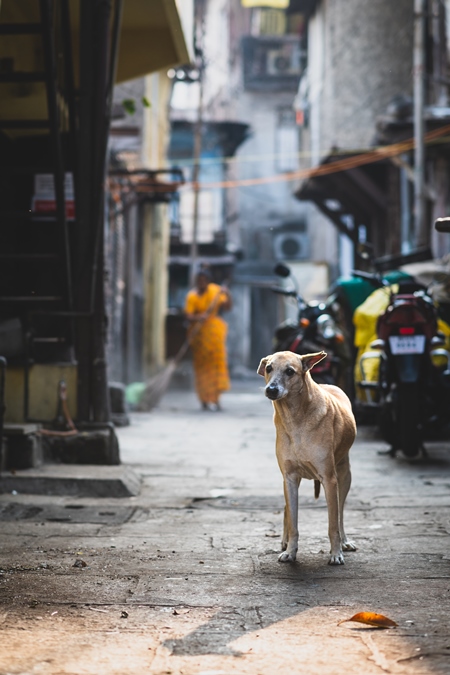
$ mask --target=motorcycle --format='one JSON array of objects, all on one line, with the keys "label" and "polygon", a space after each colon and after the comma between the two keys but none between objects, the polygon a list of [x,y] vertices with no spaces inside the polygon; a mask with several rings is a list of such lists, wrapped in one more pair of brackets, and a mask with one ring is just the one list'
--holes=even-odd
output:
[{"label": "motorcycle", "polygon": [[307,303],[299,293],[296,281],[288,267],[282,263],[278,263],[273,272],[282,278],[290,278],[294,288],[288,289],[276,286],[271,288],[272,292],[294,299],[297,305],[297,320],[288,319],[277,327],[274,334],[274,351],[291,351],[298,354],[305,354],[323,351],[327,351],[327,357],[314,367],[310,374],[317,383],[328,384],[338,384],[342,386],[343,376],[350,361],[343,331],[339,327],[334,316],[333,306],[335,299],[333,295],[324,302],[316,301]]},{"label": "motorcycle", "polygon": [[[377,337],[370,345],[370,350],[362,354],[359,361],[362,380],[356,384],[361,387],[375,390],[379,416],[379,427],[384,438],[391,446],[390,455],[395,456],[397,450],[401,450],[408,457],[416,457],[420,451],[426,454],[423,444],[424,439],[446,424],[450,390],[450,353],[444,348],[445,340],[437,331],[437,311],[431,299],[424,290],[405,292],[400,289],[398,293],[394,293],[391,287],[388,308],[378,317],[376,331]],[[369,280],[377,288],[390,285],[380,275],[353,271],[354,276]],[[378,381],[369,381],[365,374],[365,362],[379,358]]]}]

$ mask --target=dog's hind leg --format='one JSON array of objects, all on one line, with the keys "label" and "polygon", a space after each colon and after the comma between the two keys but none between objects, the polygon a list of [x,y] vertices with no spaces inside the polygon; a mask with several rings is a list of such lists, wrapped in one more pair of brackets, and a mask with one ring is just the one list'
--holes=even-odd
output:
[{"label": "dog's hind leg", "polygon": [[284,520],[282,545],[283,551],[278,557],[279,562],[294,562],[295,560],[298,548],[298,491],[300,483],[300,478],[294,475],[287,475],[283,477],[284,481],[284,491],[285,499]]},{"label": "dog's hind leg", "polygon": [[339,494],[338,479],[336,473],[326,477],[322,482],[324,488],[328,509],[328,530],[331,547],[329,565],[340,565],[344,564],[344,558],[342,553],[339,517]]},{"label": "dog's hind leg", "polygon": [[283,529],[283,535],[282,539],[281,546],[282,551],[285,551],[287,548],[289,535],[288,530],[288,518],[287,507],[286,504],[284,508]]},{"label": "dog's hind leg", "polygon": [[343,551],[353,551],[357,550],[355,542],[348,539],[345,533],[344,524],[344,507],[347,495],[349,491],[351,483],[351,474],[348,456],[346,456],[336,468],[337,472],[339,491],[339,525],[342,547]]}]

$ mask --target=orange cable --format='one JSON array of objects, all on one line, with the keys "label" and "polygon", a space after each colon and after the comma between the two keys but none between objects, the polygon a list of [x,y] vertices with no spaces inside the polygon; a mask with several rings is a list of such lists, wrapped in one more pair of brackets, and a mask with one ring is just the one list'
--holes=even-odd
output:
[{"label": "orange cable", "polygon": [[[299,179],[331,174],[375,162],[404,153],[414,148],[415,144],[414,137],[401,142],[381,147],[364,153],[327,164],[323,164],[311,169],[307,169],[271,176],[256,178],[203,183],[186,182],[180,189],[188,187],[195,189],[231,188],[249,186],[279,182],[287,182]],[[450,132],[450,124],[425,134],[424,141],[429,142]]]},{"label": "orange cable", "polygon": [[[131,185],[117,185],[113,177],[109,177],[108,181],[111,187],[115,188],[119,194],[124,192],[143,193],[165,193],[179,189],[204,189],[233,188],[291,181],[325,175],[347,170],[379,161],[402,154],[413,149],[415,145],[414,137],[404,141],[384,146],[362,153],[311,168],[263,177],[211,182],[188,182],[181,184],[147,184],[143,183]],[[424,140],[427,143],[444,136],[450,132],[450,124],[426,133]],[[133,182],[138,182],[134,176]]]}]

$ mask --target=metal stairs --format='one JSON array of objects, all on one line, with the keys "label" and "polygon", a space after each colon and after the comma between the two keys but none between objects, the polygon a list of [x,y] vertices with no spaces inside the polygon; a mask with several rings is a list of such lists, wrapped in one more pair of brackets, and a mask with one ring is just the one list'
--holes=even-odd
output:
[{"label": "metal stairs", "polygon": [[[34,71],[15,70],[14,58],[0,58],[0,93],[17,90],[15,101],[17,116],[0,119],[0,355],[5,356],[9,364],[23,366],[26,380],[31,366],[36,363],[74,363],[74,352],[72,256],[75,221],[75,214],[67,211],[66,189],[67,175],[71,174],[75,183],[77,124],[72,54],[69,0],[36,0],[36,21],[24,23],[2,22],[0,13],[0,41],[14,36],[19,42],[24,35],[35,40],[36,53],[43,55]],[[40,174],[52,176],[53,196],[38,212],[32,206],[36,177]],[[46,104],[46,117],[35,113],[27,95],[27,91],[39,92]],[[28,403],[24,401],[24,420],[28,415]],[[27,398],[28,386],[27,380],[24,386]]]}]

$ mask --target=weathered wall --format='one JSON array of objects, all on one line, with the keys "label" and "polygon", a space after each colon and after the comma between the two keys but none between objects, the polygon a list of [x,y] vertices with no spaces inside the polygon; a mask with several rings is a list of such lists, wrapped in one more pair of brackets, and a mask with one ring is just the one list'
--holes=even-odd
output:
[{"label": "weathered wall", "polygon": [[[400,95],[410,96],[412,92],[413,16],[413,0],[322,0],[310,20],[308,28],[308,59],[306,80],[300,87],[307,92],[308,108],[308,123],[302,134],[301,167],[315,166],[335,149],[359,151],[369,147],[374,143],[377,118],[382,115],[393,98]],[[333,241],[336,260],[338,245],[334,227],[312,204],[308,213],[308,224],[313,240],[313,249],[317,250]]]},{"label": "weathered wall", "polygon": [[310,129],[312,160],[325,155],[334,147],[346,149],[368,148],[373,142],[376,118],[385,112],[388,104],[397,95],[412,95],[413,13],[413,1],[408,0],[323,0],[309,23],[308,71],[311,125]]}]

